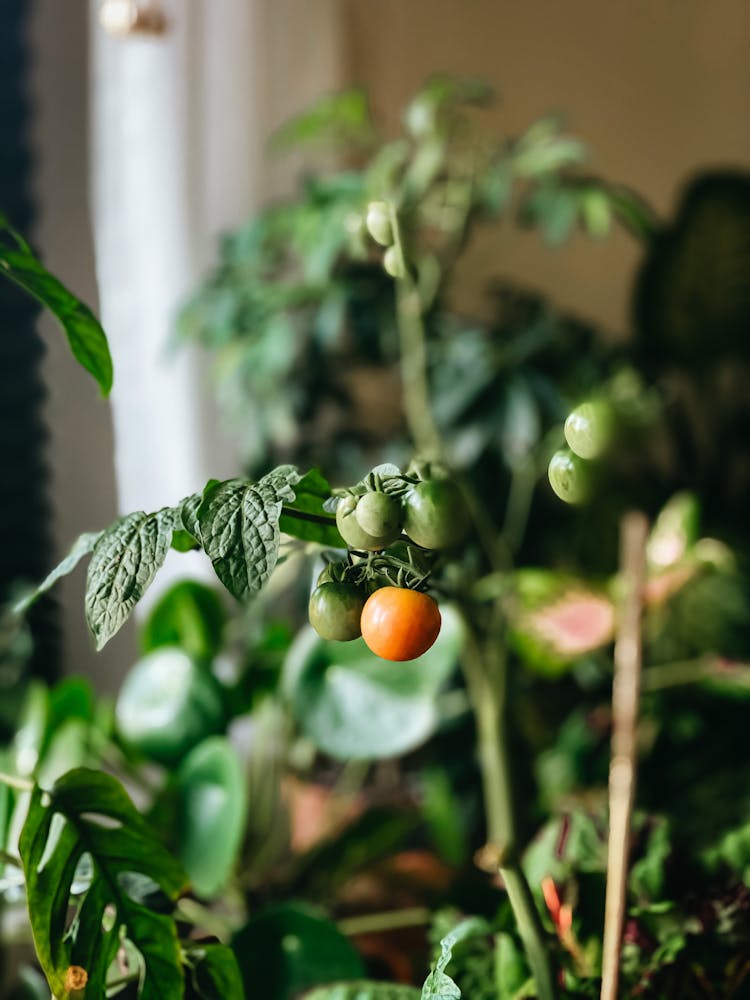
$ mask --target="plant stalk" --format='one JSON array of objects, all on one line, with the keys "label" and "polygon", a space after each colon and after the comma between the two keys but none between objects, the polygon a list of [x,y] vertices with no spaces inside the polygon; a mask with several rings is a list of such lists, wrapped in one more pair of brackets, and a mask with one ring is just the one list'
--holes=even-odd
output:
[{"label": "plant stalk", "polygon": [[23,778],[19,776],[10,775],[0,771],[0,783],[19,791],[24,792],[31,792],[34,788],[34,782],[28,779]]}]

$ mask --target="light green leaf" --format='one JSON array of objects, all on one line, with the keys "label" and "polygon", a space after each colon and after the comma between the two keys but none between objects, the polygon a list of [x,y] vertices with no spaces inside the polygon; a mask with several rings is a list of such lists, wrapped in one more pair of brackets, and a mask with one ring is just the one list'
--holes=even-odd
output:
[{"label": "light green leaf", "polygon": [[[7,238],[0,241],[0,272],[34,297],[51,311],[63,326],[72,352],[77,361],[94,376],[104,396],[108,395],[111,389],[113,377],[112,362],[105,333],[90,309],[67,289],[62,283],[45,269],[35,256],[26,242],[12,228],[5,217],[0,215],[0,237]],[[8,237],[13,241],[14,245],[8,245]]]},{"label": "light green leaf", "polygon": [[167,645],[177,645],[195,659],[209,660],[219,652],[222,644],[222,635],[227,616],[222,600],[216,590],[198,581],[186,579],[178,582],[163,594],[152,610],[141,632],[141,648],[145,652]]},{"label": "light green leaf", "polygon": [[169,549],[173,530],[177,525],[179,511],[174,508],[165,508],[153,514],[136,512],[126,516],[104,531],[96,543],[88,570],[85,600],[87,622],[96,642],[97,649],[101,649],[126,621],[135,605],[145,593],[163,562]]},{"label": "light green leaf", "polygon": [[485,921],[479,918],[471,917],[461,922],[447,935],[440,941],[440,955],[438,959],[424,983],[421,995],[421,1000],[461,1000],[461,992],[451,977],[446,974],[445,970],[452,957],[453,949],[460,943],[472,937],[489,933],[489,928]]},{"label": "light green leaf", "polygon": [[416,660],[400,663],[386,662],[372,654],[361,639],[346,643],[322,641],[311,628],[302,630],[289,652],[285,666],[284,687],[296,718],[305,733],[319,749],[340,760],[372,759],[396,756],[415,748],[431,735],[438,721],[436,695],[456,667],[462,642],[460,622],[451,607],[443,610],[443,622],[441,633],[432,648]]},{"label": "light green leaf", "polygon": [[61,578],[74,570],[82,558],[92,552],[104,532],[88,532],[79,536],[65,557],[34,590],[24,595],[13,607],[13,612],[17,614],[23,614],[39,597],[50,589]]},{"label": "light green leaf", "polygon": [[[133,873],[151,881],[173,902],[185,885],[185,875],[174,857],[154,838],[120,784],[109,775],[81,767],[62,776],[48,793],[35,786],[19,845],[26,880],[29,916],[37,954],[53,994],[60,1000],[70,997],[65,982],[68,968],[76,964],[88,972],[88,994],[103,997],[106,973],[118,947],[121,928],[140,952],[145,968],[140,1000],[180,1000],[183,995],[183,982],[176,928],[171,916],[151,910],[143,899],[128,894],[127,879]],[[68,919],[71,886],[82,855],[89,854],[96,873],[71,924]]]},{"label": "light green leaf", "polygon": [[196,894],[206,897],[213,896],[226,882],[235,863],[246,825],[247,811],[247,791],[242,765],[236,752],[224,737],[214,736],[203,741],[185,758],[176,775],[178,851]]},{"label": "light green leaf", "polygon": [[299,479],[299,474],[289,466],[275,470],[255,484],[242,480],[230,480],[208,487],[196,514],[203,546],[219,578],[233,596],[244,601],[260,589],[272,573],[278,557],[279,539],[279,521],[284,503],[293,501],[295,496],[293,486]]}]

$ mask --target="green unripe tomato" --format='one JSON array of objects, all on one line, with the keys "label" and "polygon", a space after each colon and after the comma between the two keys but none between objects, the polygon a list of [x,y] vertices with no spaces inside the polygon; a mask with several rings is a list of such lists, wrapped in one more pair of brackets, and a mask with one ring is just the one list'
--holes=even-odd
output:
[{"label": "green unripe tomato", "polygon": [[581,404],[570,413],[565,422],[564,432],[567,443],[572,451],[581,458],[590,460],[598,457],[606,450],[612,435],[612,409],[605,401],[588,401]]},{"label": "green unripe tomato", "polygon": [[392,277],[398,279],[403,278],[406,273],[402,254],[399,248],[395,246],[390,246],[385,252],[383,259],[383,265],[386,272]]},{"label": "green unripe tomato", "polygon": [[190,749],[207,736],[217,732],[223,723],[224,715],[219,685],[207,669],[178,647],[164,646],[152,652],[137,662],[126,678],[117,699],[115,713],[118,732],[126,743],[138,749],[149,758],[169,766],[180,760]]},{"label": "green unripe tomato", "polygon": [[327,582],[316,587],[310,598],[308,610],[310,624],[323,639],[342,641],[354,640],[361,635],[360,621],[365,598],[355,587],[343,582]]},{"label": "green unripe tomato", "polygon": [[590,471],[585,460],[568,450],[564,449],[555,453],[551,458],[548,469],[548,476],[551,487],[557,496],[566,503],[573,504],[583,503],[588,497],[590,490]]},{"label": "green unripe tomato", "polygon": [[379,551],[391,544],[400,535],[400,529],[380,535],[374,535],[366,531],[360,524],[356,513],[360,497],[346,496],[339,502],[336,512],[336,522],[340,534],[350,548],[372,551]]},{"label": "green unripe tomato", "polygon": [[356,507],[356,518],[361,528],[369,534],[376,537],[391,536],[395,539],[400,534],[403,518],[402,507],[399,498],[380,492],[370,492],[361,497]]},{"label": "green unripe tomato", "polygon": [[368,205],[366,217],[366,226],[372,238],[381,246],[388,247],[393,243],[393,233],[389,208],[386,202],[376,201]]},{"label": "green unripe tomato", "polygon": [[418,545],[430,549],[444,549],[456,546],[465,538],[470,526],[470,515],[462,494],[455,482],[450,479],[431,479],[418,484],[404,496],[404,529],[409,538]]}]

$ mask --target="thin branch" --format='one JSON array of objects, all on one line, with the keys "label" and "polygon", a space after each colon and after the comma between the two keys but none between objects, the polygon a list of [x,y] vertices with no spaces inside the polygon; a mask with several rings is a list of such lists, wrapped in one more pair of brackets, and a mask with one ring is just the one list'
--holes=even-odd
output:
[{"label": "thin branch", "polygon": [[621,601],[614,655],[612,755],[609,782],[609,806],[610,818],[602,972],[601,1000],[617,1000],[621,945],[625,914],[631,817],[634,800],[636,775],[636,733],[642,660],[641,620],[645,577],[645,553],[648,525],[644,514],[633,512],[624,517],[621,527]]},{"label": "thin branch", "polygon": [[336,526],[336,516],[319,515],[284,506],[282,510],[283,515],[296,519],[327,526]]},{"label": "thin branch", "polygon": [[32,792],[35,786],[33,781],[21,777],[0,772],[0,783],[19,791],[24,792]]}]

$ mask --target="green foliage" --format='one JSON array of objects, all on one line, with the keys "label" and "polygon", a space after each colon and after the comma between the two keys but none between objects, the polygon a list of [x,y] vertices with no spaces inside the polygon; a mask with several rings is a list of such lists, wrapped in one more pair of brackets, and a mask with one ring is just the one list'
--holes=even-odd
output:
[{"label": "green foliage", "polygon": [[335,925],[308,906],[298,903],[286,903],[267,908],[254,917],[234,936],[233,945],[248,995],[256,994],[280,1000],[293,1000],[303,990],[321,983],[362,978],[364,971],[361,961],[354,947],[338,930]]},{"label": "green foliage", "polygon": [[[181,998],[183,979],[176,930],[171,917],[150,907],[147,897],[157,888],[172,902],[185,885],[185,876],[178,862],[157,842],[120,785],[110,776],[83,768],[67,772],[47,793],[37,786],[33,790],[19,846],[24,866],[31,925],[38,957],[54,993],[63,1000],[70,994],[65,979],[70,966],[80,966],[88,973],[88,990],[103,996],[107,972],[118,948],[120,928],[124,929],[145,963],[141,998]],[[77,903],[74,923],[67,920],[72,885],[83,856],[89,856],[96,876]]]},{"label": "green foliage", "polygon": [[217,591],[198,581],[184,580],[174,585],[162,595],[152,610],[141,631],[141,648],[146,653],[163,646],[179,645],[189,656],[199,660],[209,660],[218,654],[222,646],[223,630],[227,620],[227,614],[220,596]]},{"label": "green foliage", "polygon": [[196,512],[202,545],[212,562],[217,575],[229,592],[238,599],[245,599],[259,590],[272,573],[278,557],[279,539],[279,521],[284,501],[292,501],[295,497],[293,486],[300,476],[290,467],[284,467],[266,476],[254,485],[241,480],[232,480],[208,487]]},{"label": "green foliage", "polygon": [[248,805],[244,770],[235,750],[224,737],[214,736],[203,741],[185,757],[176,773],[173,790],[176,800],[176,828],[178,843],[178,855],[184,866],[194,890],[199,896],[212,897],[224,886],[236,862],[246,823]]},{"label": "green foliage", "polygon": [[432,648],[416,659],[405,663],[385,662],[370,652],[361,639],[344,644],[322,640],[310,629],[301,632],[290,651],[286,662],[284,687],[299,725],[316,746],[337,759],[372,759],[402,754],[424,742],[433,733],[438,720],[435,696],[456,668],[461,646],[461,631],[458,619],[445,608],[441,633]]},{"label": "green foliage", "polygon": [[454,981],[445,971],[453,955],[454,948],[471,937],[488,933],[489,927],[484,921],[477,918],[468,918],[461,922],[440,941],[440,953],[423,986],[421,1000],[460,1000],[462,993]]},{"label": "green foliage", "polygon": [[304,1000],[420,1000],[421,993],[417,988],[380,982],[360,980],[349,983],[343,983],[322,987],[305,994]]},{"label": "green foliage", "polygon": [[106,337],[99,323],[89,308],[64,287],[62,283],[44,268],[34,254],[26,241],[10,226],[6,218],[0,214],[0,272],[34,297],[50,310],[60,322],[66,334],[71,351],[78,362],[95,377],[104,397],[111,391],[113,375],[112,362]]}]

